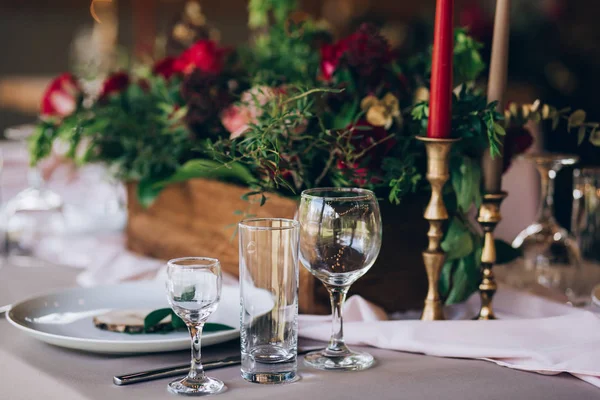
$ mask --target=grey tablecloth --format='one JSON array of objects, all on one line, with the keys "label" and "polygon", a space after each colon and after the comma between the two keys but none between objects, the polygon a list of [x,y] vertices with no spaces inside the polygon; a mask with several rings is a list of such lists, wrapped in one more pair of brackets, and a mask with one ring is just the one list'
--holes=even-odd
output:
[{"label": "grey tablecloth", "polygon": [[[223,380],[229,389],[217,399],[297,399],[301,400],[334,399],[450,399],[454,400],[509,399],[600,399],[600,392],[597,388],[566,375],[548,376],[510,370],[482,361],[446,359],[374,349],[368,349],[377,359],[377,366],[362,372],[345,373],[323,372],[300,366],[301,381],[292,384],[275,386],[265,386],[247,383],[239,376],[239,367],[211,371],[210,374]],[[1,317],[0,322],[0,400],[56,399],[60,400],[83,399],[113,400],[126,399],[171,399],[176,397],[166,391],[167,379],[125,387],[112,385],[112,375],[121,374],[187,362],[190,354],[183,352],[138,356],[101,356],[71,351],[41,343],[20,333]],[[0,269],[0,306],[22,298],[56,288],[72,286],[77,271],[64,267],[21,268],[6,265]],[[204,350],[204,358],[212,358],[237,350],[232,343]]]}]

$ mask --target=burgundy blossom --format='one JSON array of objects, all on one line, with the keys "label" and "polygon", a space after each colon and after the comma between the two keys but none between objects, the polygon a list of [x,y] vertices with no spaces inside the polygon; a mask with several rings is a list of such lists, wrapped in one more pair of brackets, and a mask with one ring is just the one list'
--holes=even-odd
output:
[{"label": "burgundy blossom", "polygon": [[102,88],[99,98],[101,100],[105,100],[111,96],[122,92],[128,87],[130,82],[130,78],[128,74],[124,72],[116,72],[108,77],[104,82]]}]

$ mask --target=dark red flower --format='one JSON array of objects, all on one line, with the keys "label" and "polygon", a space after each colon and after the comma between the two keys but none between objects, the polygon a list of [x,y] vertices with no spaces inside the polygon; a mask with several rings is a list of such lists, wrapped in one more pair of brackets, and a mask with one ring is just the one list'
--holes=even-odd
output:
[{"label": "dark red flower", "polygon": [[532,145],[534,140],[528,129],[522,126],[515,126],[507,128],[504,145],[503,166],[503,172],[506,172],[510,167],[513,159],[517,156],[527,151]]},{"label": "dark red flower", "polygon": [[[343,160],[338,160],[337,165],[338,169],[343,170],[351,171],[353,182],[361,186],[367,184],[367,178],[370,174],[370,183],[377,183],[381,180],[376,176],[381,170],[383,158],[390,152],[397,142],[392,138],[387,138],[390,134],[385,128],[373,126],[364,120],[360,120],[355,125],[351,125],[346,128],[352,136],[351,143],[353,145],[355,154],[359,155],[364,152],[362,155],[350,163]],[[366,126],[371,129],[365,130]]]},{"label": "dark red flower", "polygon": [[64,73],[52,81],[43,94],[41,106],[41,115],[47,117],[65,117],[71,114],[76,110],[78,98],[82,96],[82,91],[75,77],[69,73]]},{"label": "dark red flower", "polygon": [[491,18],[485,12],[481,5],[478,1],[472,1],[463,6],[458,15],[459,25],[468,28],[470,36],[471,35],[479,41],[484,41],[492,36],[493,28],[493,24]]},{"label": "dark red flower", "polygon": [[348,48],[345,55],[348,65],[356,70],[361,77],[370,78],[379,73],[382,68],[392,60],[392,53],[389,44],[376,27],[369,24],[362,24],[358,31],[348,38]]},{"label": "dark red flower", "polygon": [[347,39],[343,39],[333,44],[324,44],[321,48],[321,66],[320,64],[322,78],[327,81],[331,80],[332,77],[337,68],[341,58],[344,53],[348,48]]},{"label": "dark red flower", "polygon": [[151,88],[151,84],[150,84],[149,80],[145,79],[142,78],[137,81],[137,85],[145,92],[149,92]]},{"label": "dark red flower", "polygon": [[171,78],[175,73],[175,63],[177,59],[169,56],[157,61],[154,65],[152,70],[152,74],[164,77],[167,80]]},{"label": "dark red flower", "polygon": [[106,100],[109,96],[123,92],[129,85],[130,81],[129,75],[124,72],[116,72],[108,77],[104,82],[99,98],[101,100]]},{"label": "dark red flower", "polygon": [[207,73],[218,74],[223,70],[225,61],[225,56],[229,53],[229,49],[218,47],[217,43],[211,40],[199,40],[193,45],[181,54],[179,58],[175,61],[173,66],[175,72],[180,72],[187,75],[196,69]]},{"label": "dark red flower", "polygon": [[356,32],[345,38],[344,38],[333,44],[327,44],[321,47],[321,74],[326,81],[330,80],[340,64],[344,62],[360,76],[364,78],[377,78],[382,68],[392,60],[392,53],[388,42],[379,32],[375,26],[368,24],[363,24]]}]

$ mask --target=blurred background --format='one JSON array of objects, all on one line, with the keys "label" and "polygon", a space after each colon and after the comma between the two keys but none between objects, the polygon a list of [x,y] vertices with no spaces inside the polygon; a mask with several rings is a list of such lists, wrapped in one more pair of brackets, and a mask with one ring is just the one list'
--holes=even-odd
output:
[{"label": "blurred background", "polygon": [[[0,39],[3,52],[0,62],[0,132],[11,126],[32,122],[36,119],[43,90],[52,77],[67,70],[88,74],[101,74],[117,68],[128,67],[141,60],[158,57],[169,51],[177,51],[177,44],[171,40],[174,36],[184,41],[194,41],[194,28],[188,23],[182,22],[182,14],[189,13],[194,18],[205,18],[213,29],[210,34],[226,44],[246,43],[250,34],[247,27],[247,0],[201,0],[197,2],[181,0],[22,0],[18,1],[0,0]],[[597,74],[600,69],[600,25],[597,20],[600,3],[596,0],[513,0],[509,70],[508,100],[525,103],[540,99],[559,108],[566,106],[587,110],[590,122],[600,120],[598,103],[600,84]],[[400,53],[430,40],[436,0],[406,1],[366,0],[301,0],[302,7],[306,12],[328,20],[335,34],[345,34],[363,21],[376,22]],[[488,60],[492,34],[495,0],[456,0],[455,24],[467,27],[484,45],[484,58]],[[600,150],[587,143],[578,148],[576,135],[568,135],[565,128],[553,131],[543,126],[538,129],[536,146],[542,149],[580,154],[583,165],[600,165]],[[572,181],[570,172],[561,174],[557,182],[557,217],[563,226],[570,226]],[[535,173],[523,169],[532,179],[509,182],[517,192],[520,186],[526,185],[532,188],[528,193],[536,193],[537,187]],[[530,195],[527,202],[513,204],[526,209],[527,216],[535,212],[537,200]],[[530,221],[511,228],[510,234],[515,233]],[[521,174],[517,164],[509,174]]]}]

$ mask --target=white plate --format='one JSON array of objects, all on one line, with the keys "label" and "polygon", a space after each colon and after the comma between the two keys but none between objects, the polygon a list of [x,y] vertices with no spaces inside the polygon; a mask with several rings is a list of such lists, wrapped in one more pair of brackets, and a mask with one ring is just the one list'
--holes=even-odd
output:
[{"label": "white plate", "polygon": [[[157,309],[168,307],[164,284],[157,282],[136,282],[123,284],[90,288],[75,288],[36,297],[15,304],[7,314],[7,318],[10,323],[30,336],[47,343],[67,348],[99,353],[116,354],[161,352],[188,349],[191,343],[188,332],[171,332],[164,334],[128,334],[105,331],[95,327],[92,320],[94,316],[113,310]],[[227,341],[239,337],[239,292],[237,287],[224,286],[219,306],[216,312],[209,318],[209,322],[217,322],[236,328],[235,330],[207,333],[202,336],[202,345],[207,346]]]}]

